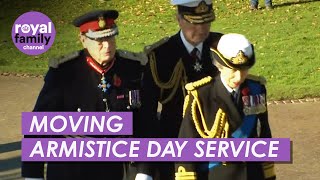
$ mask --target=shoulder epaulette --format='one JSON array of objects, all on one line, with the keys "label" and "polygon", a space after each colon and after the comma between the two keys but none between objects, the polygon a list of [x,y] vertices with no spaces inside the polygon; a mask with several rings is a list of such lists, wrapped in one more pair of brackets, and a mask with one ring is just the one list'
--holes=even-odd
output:
[{"label": "shoulder epaulette", "polygon": [[156,48],[168,41],[170,37],[167,37],[163,38],[160,40],[150,45],[146,46],[145,46],[144,50],[145,54],[148,54]]},{"label": "shoulder epaulette", "polygon": [[266,79],[262,76],[258,76],[250,74],[247,76],[247,80],[248,79],[260,82],[260,84],[261,84],[265,85],[266,83]]},{"label": "shoulder epaulette", "polygon": [[118,49],[120,50],[117,50],[118,55],[121,57],[132,60],[138,61],[142,64],[146,64],[148,59],[147,58],[146,54],[143,52],[134,52]]},{"label": "shoulder epaulette", "polygon": [[212,77],[210,76],[206,76],[208,77],[205,77],[197,81],[186,84],[185,88],[186,88],[187,91],[191,91],[200,87],[206,84],[207,84],[212,81]]},{"label": "shoulder epaulette", "polygon": [[48,67],[58,68],[60,64],[61,64],[76,58],[80,55],[80,51],[77,51],[73,52],[69,54],[62,56],[61,56],[57,58],[50,59],[48,65],[50,66]]}]

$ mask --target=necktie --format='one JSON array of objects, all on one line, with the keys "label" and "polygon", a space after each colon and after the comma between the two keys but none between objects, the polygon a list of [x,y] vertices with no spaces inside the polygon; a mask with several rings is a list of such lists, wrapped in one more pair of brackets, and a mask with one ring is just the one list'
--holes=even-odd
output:
[{"label": "necktie", "polygon": [[192,58],[194,61],[193,69],[197,72],[200,72],[202,69],[202,64],[199,62],[200,60],[199,56],[200,52],[197,48],[194,48],[191,52],[190,54]]},{"label": "necktie", "polygon": [[231,93],[232,99],[235,105],[237,105],[237,95],[236,91],[233,90]]},{"label": "necktie", "polygon": [[195,63],[196,62],[200,60],[198,54],[199,56],[200,51],[196,48],[194,48],[191,52],[190,54],[193,59],[194,61],[195,59]]}]

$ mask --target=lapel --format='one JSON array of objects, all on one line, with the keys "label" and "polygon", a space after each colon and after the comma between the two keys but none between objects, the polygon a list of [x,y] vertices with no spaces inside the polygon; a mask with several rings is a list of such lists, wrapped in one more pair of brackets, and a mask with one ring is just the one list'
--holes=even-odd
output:
[{"label": "lapel", "polygon": [[180,32],[181,30],[179,32],[172,37],[176,43],[174,47],[176,47],[176,51],[174,53],[178,54],[178,59],[179,57],[178,61],[181,57],[182,58],[184,66],[189,65],[191,60],[192,60],[192,59],[189,53],[188,52],[188,51],[184,45],[182,40],[180,36]]},{"label": "lapel", "polygon": [[186,71],[187,77],[187,81],[190,82],[198,80],[208,75],[213,76],[216,74],[217,70],[213,64],[212,63],[210,47],[210,43],[209,38],[205,41],[204,40],[200,63],[202,64],[202,68],[201,72],[197,72],[194,70],[194,66],[195,62],[194,61],[188,52],[182,41],[181,37],[180,36],[180,30],[178,33],[173,36],[172,37],[175,43],[173,44],[175,45],[172,47],[176,49],[170,52],[172,52],[172,56],[175,56],[177,62],[181,58]]},{"label": "lapel", "polygon": [[194,61],[190,55],[187,49],[184,45],[182,40],[180,36],[180,31],[175,35],[173,36],[175,44],[175,46],[174,46],[176,49],[173,53],[178,55],[176,59],[179,61],[181,57],[182,59],[183,65],[185,68],[185,69],[187,76],[187,81],[190,82],[200,79],[198,76],[199,73],[196,73],[193,68],[194,62],[192,61]]},{"label": "lapel", "polygon": [[208,41],[204,41],[203,45],[202,54],[201,61],[205,63],[210,63],[211,65],[212,61],[211,57],[210,52],[211,54],[210,48],[210,44],[208,44]]},{"label": "lapel", "polygon": [[243,117],[244,116],[243,109],[242,93],[242,91],[246,86],[247,88],[246,81],[244,81],[240,86],[239,91],[238,93],[236,103],[237,101],[238,109],[239,111],[241,116]]},{"label": "lapel", "polygon": [[206,41],[203,44],[202,54],[201,61],[202,65],[203,63],[203,72],[209,75],[212,75],[214,77],[215,73],[216,75],[217,70],[213,64],[212,63],[211,53],[210,48]]},{"label": "lapel", "polygon": [[[227,90],[224,86],[222,82],[221,83],[220,75],[217,75],[215,79],[216,84],[214,86],[214,90],[216,98],[216,99],[221,106],[220,108],[221,108],[227,113],[229,121],[230,127],[231,125],[232,132],[236,130],[241,125],[243,120],[242,119],[241,115],[233,102],[229,92]],[[240,98],[239,96],[238,100]]]},{"label": "lapel", "polygon": [[96,111],[96,103],[99,96],[99,90],[97,87],[100,82],[101,76],[94,72],[91,67],[87,64],[85,54],[83,54],[72,67],[68,71],[68,75],[65,75],[65,82],[63,90],[64,94],[64,110],[69,111],[77,111],[78,107],[82,111]]}]

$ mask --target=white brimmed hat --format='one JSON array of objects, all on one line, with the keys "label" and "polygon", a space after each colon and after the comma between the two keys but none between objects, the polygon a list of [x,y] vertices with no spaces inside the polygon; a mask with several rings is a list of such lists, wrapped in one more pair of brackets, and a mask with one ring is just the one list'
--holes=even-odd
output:
[{"label": "white brimmed hat", "polygon": [[231,34],[226,34],[221,37],[216,48],[212,47],[211,49],[214,60],[218,61],[221,65],[225,66],[232,69],[248,69],[252,67],[254,65],[255,61],[254,47],[253,46],[245,36],[240,34],[230,33]]},{"label": "white brimmed hat", "polygon": [[215,20],[215,14],[212,5],[212,0],[171,0],[171,4],[177,6],[178,11],[179,15],[180,13],[184,19],[190,23],[195,24],[209,23]]}]

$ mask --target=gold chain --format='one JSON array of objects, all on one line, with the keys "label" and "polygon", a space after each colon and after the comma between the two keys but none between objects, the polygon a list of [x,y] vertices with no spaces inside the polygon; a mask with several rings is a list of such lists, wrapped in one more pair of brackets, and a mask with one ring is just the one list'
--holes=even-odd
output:
[{"label": "gold chain", "polygon": [[[195,82],[189,83],[185,86],[188,91],[188,95],[186,96],[183,108],[183,117],[185,116],[186,110],[190,100],[190,93],[193,97],[193,100],[191,104],[191,114],[197,131],[202,138],[227,138],[229,133],[229,125],[226,114],[221,108],[219,108],[216,114],[215,119],[213,125],[209,131],[202,109],[197,88],[206,84],[207,84],[212,81],[212,77],[209,76]],[[201,123],[198,117],[197,111],[199,112],[201,120]]]},{"label": "gold chain", "polygon": [[[168,82],[161,82],[158,73],[156,61],[155,54],[153,51],[149,56],[150,62],[150,67],[153,79],[157,86],[161,89],[160,98],[161,103],[164,104],[170,101],[174,96],[180,84],[183,87],[184,87],[187,81],[187,78],[183,63],[181,58],[176,65],[170,78]],[[167,98],[163,99],[163,91],[167,89],[172,89],[172,90],[168,96]],[[184,89],[183,89],[183,93],[184,95],[186,94]]]},{"label": "gold chain", "polygon": [[[192,117],[197,131],[202,138],[228,138],[229,128],[229,124],[227,120],[226,114],[220,107],[216,114],[215,118],[214,123],[210,130],[209,131],[203,115],[199,102],[195,99],[194,99],[191,106],[192,110]],[[199,127],[201,126],[200,123],[199,119],[197,115],[197,107],[199,110],[200,114],[203,128]]]},{"label": "gold chain", "polygon": [[183,107],[183,118],[184,118],[187,107],[189,103],[190,98],[189,94],[185,96]]}]

